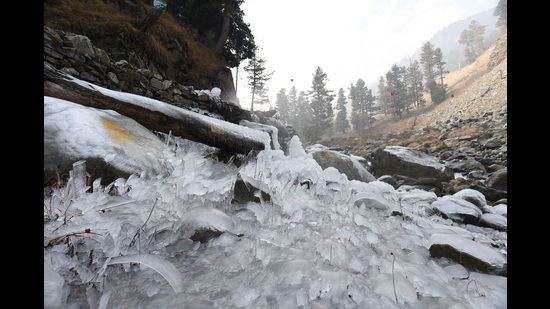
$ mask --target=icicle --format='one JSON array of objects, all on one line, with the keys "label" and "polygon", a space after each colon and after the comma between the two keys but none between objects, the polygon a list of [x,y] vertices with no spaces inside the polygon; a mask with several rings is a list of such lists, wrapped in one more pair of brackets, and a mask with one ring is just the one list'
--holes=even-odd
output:
[{"label": "icicle", "polygon": [[156,271],[160,274],[166,279],[173,289],[176,294],[177,294],[183,291],[183,279],[180,272],[178,270],[172,263],[157,256],[150,254],[135,254],[131,255],[123,256],[112,258],[108,265],[116,264],[131,263],[140,263],[151,268]]}]

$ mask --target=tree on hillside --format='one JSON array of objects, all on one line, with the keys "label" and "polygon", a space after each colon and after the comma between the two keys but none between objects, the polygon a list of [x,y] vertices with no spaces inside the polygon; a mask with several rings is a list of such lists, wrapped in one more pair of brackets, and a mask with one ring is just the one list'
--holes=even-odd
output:
[{"label": "tree on hillside", "polygon": [[268,110],[272,110],[273,108],[273,106],[271,106],[269,96],[268,97],[269,92],[269,88],[264,85],[264,87],[262,87],[257,91],[255,103],[258,105],[266,105],[268,106]]},{"label": "tree on hillside", "polygon": [[[436,48],[429,42],[425,42],[421,50],[421,57],[420,62],[422,65],[425,89],[430,95],[432,103],[440,104],[446,97],[446,86],[443,82],[443,75],[448,72],[444,70],[444,66],[443,55],[440,48]],[[440,79],[441,83],[439,85],[436,81],[436,77]]]},{"label": "tree on hillside", "polygon": [[380,111],[381,111],[386,115],[390,113],[390,95],[386,88],[386,84],[385,80],[383,76],[380,76],[378,86],[378,97],[377,95],[378,107]]},{"label": "tree on hillside", "polygon": [[347,118],[347,112],[346,103],[347,103],[343,88],[340,88],[338,92],[338,97],[336,105],[336,110],[338,111],[336,116],[335,123],[335,127],[336,131],[338,131],[342,133],[346,133],[346,130],[350,128],[350,126],[349,122]]},{"label": "tree on hillside", "polygon": [[407,106],[419,108],[425,105],[426,101],[423,96],[424,93],[423,78],[419,62],[415,60],[416,61],[411,62],[408,68],[406,68],[405,75],[405,81],[407,89],[407,95],[410,102]]},{"label": "tree on hillside", "polygon": [[500,0],[496,7],[494,13],[493,11],[493,16],[498,16],[498,21],[497,19],[496,26],[500,28],[501,33],[506,33],[507,31],[507,0]]},{"label": "tree on hillside", "polygon": [[243,61],[251,58],[256,47],[254,38],[248,24],[243,21],[244,13],[240,7],[244,0],[169,0],[167,10],[171,14],[185,26],[196,30],[198,40],[210,48],[221,58],[227,62],[228,67],[236,67]]},{"label": "tree on hillside", "polygon": [[390,106],[393,114],[401,118],[403,117],[403,113],[407,108],[407,90],[405,82],[404,83],[405,68],[398,66],[395,63],[391,68],[386,74],[387,89],[390,93]]},{"label": "tree on hillside", "polygon": [[435,65],[434,60],[434,45],[428,41],[427,41],[422,45],[420,57],[420,62],[422,65],[422,67],[426,90],[431,93],[435,87],[435,76],[434,69]]},{"label": "tree on hillside", "polygon": [[435,77],[439,77],[440,81],[440,85],[444,83],[444,75],[450,72],[443,67],[446,63],[443,59],[443,54],[440,48],[436,48],[434,51],[434,67],[435,67],[434,71],[434,75]]},{"label": "tree on hillside", "polygon": [[253,34],[252,33],[248,24],[243,21],[244,12],[239,7],[234,5],[231,18],[227,40],[223,41],[218,40],[218,42],[224,42],[223,48],[219,51],[219,55],[227,62],[227,66],[231,68],[236,67],[243,61],[252,57],[256,46]]},{"label": "tree on hillside", "polygon": [[351,124],[354,130],[358,132],[360,128],[361,123],[357,122],[357,123],[353,120],[355,119],[354,115],[355,113],[354,102],[356,102],[359,100],[357,95],[356,86],[352,83],[351,82],[349,89],[349,93],[347,98],[350,100],[352,109],[350,114],[351,120]]},{"label": "tree on hillside", "polygon": [[225,44],[229,37],[229,33],[232,17],[235,13],[236,9],[235,4],[239,4],[244,0],[233,1],[235,0],[221,0],[221,24],[218,36],[217,37],[216,44],[214,48],[214,53],[220,56],[224,48]]},{"label": "tree on hillside", "polygon": [[290,109],[288,97],[287,97],[285,88],[283,88],[277,93],[276,97],[276,101],[275,104],[279,115],[281,120],[286,121],[284,122],[290,123]]},{"label": "tree on hillside", "polygon": [[443,54],[440,48],[436,48],[434,51],[434,75],[439,78],[440,82],[436,86],[434,91],[432,91],[432,102],[438,104],[442,102],[446,99],[447,95],[447,84],[444,83],[444,76],[450,71],[445,70],[444,65],[447,63],[443,59]]},{"label": "tree on hillside", "polygon": [[288,121],[291,125],[295,127],[296,124],[298,119],[297,114],[297,109],[298,111],[297,104],[297,90],[295,86],[292,86],[289,91],[287,97],[288,101],[289,117]]},{"label": "tree on hillside", "polygon": [[372,94],[372,91],[367,87],[365,82],[361,79],[359,79],[354,86],[350,88],[350,95],[352,111],[351,112],[351,122],[354,129],[361,135],[365,135],[367,128],[371,128],[374,121],[374,104],[375,98]]},{"label": "tree on hillside", "polygon": [[266,60],[261,57],[259,48],[256,48],[253,57],[249,61],[247,65],[244,69],[248,74],[247,79],[248,85],[251,90],[251,106],[250,110],[253,111],[254,109],[254,104],[262,104],[269,103],[269,99],[267,97],[267,89],[265,85],[266,82],[271,79],[272,72],[267,72],[265,66]]},{"label": "tree on hillside", "polygon": [[473,63],[486,49],[483,41],[484,39],[485,30],[486,26],[482,25],[478,22],[476,20],[472,20],[469,25],[468,29],[463,30],[459,38],[459,43],[465,45],[464,55],[467,62],[469,64]]},{"label": "tree on hillside", "polygon": [[326,89],[327,74],[318,66],[313,76],[311,90],[307,92],[310,99],[310,105],[312,120],[308,125],[308,129],[310,141],[315,142],[326,132],[332,128],[334,113],[331,101],[332,102],[335,96],[331,92],[331,90]]},{"label": "tree on hillside", "polygon": [[310,132],[311,128],[307,125],[312,121],[312,117],[311,110],[309,100],[307,96],[304,91],[300,91],[296,100],[296,121],[292,124],[301,140],[304,141],[309,140],[314,133]]}]

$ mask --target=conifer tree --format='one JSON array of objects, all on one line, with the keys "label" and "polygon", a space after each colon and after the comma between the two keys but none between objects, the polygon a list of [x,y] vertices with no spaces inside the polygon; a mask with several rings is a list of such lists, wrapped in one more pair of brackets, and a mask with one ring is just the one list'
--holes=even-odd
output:
[{"label": "conifer tree", "polygon": [[423,45],[421,49],[421,55],[420,62],[422,66],[423,75],[425,82],[425,87],[427,91],[431,93],[435,88],[436,83],[435,80],[434,65],[435,67],[434,60],[434,45],[427,41]]},{"label": "conifer tree", "polygon": [[347,112],[346,103],[347,103],[343,88],[340,88],[338,92],[338,97],[336,105],[336,110],[338,111],[336,117],[335,122],[335,126],[336,130],[342,133],[346,133],[346,130],[350,128],[350,126],[349,122],[347,118]]},{"label": "conifer tree", "polygon": [[301,140],[304,141],[312,140],[315,135],[311,128],[308,124],[312,122],[312,116],[309,99],[303,90],[299,92],[296,102],[296,117],[297,121],[293,126]]},{"label": "conifer tree", "polygon": [[386,88],[386,84],[385,80],[383,76],[380,76],[378,86],[378,94],[377,98],[378,104],[378,108],[386,115],[390,113],[390,95]]},{"label": "conifer tree", "polygon": [[425,105],[426,102],[423,96],[424,92],[423,79],[421,70],[420,65],[418,61],[412,61],[406,71],[405,78],[407,89],[407,93],[410,103],[411,104],[407,104],[407,107],[414,107],[418,108]]},{"label": "conifer tree", "polygon": [[331,103],[336,95],[331,94],[331,90],[326,89],[327,74],[318,66],[313,76],[311,89],[308,93],[310,100],[310,107],[312,120],[308,125],[310,141],[314,142],[320,139],[323,134],[331,129],[333,124],[334,110]]},{"label": "conifer tree", "polygon": [[506,33],[507,31],[507,0],[500,0],[496,7],[494,13],[493,11],[493,16],[498,16],[498,19],[495,25],[500,29],[501,33]]},{"label": "conifer tree", "polygon": [[[447,93],[447,85],[443,83],[443,75],[447,73],[444,69],[443,55],[440,48],[435,48],[430,42],[426,42],[423,46],[421,52],[421,58],[420,63],[422,64],[425,83],[425,89],[430,95],[432,103],[438,104],[445,100]],[[435,82],[438,77],[441,83]]]},{"label": "conifer tree", "polygon": [[432,92],[432,102],[438,104],[442,102],[446,99],[447,95],[447,84],[444,83],[444,75],[450,72],[444,69],[444,65],[447,63],[443,61],[443,55],[440,48],[436,48],[434,51],[434,66],[435,64],[434,72],[435,76],[439,78],[440,82],[436,86],[435,91]]},{"label": "conifer tree", "polygon": [[351,120],[351,124],[353,128],[353,130],[358,131],[360,130],[360,123],[355,123],[354,119],[358,118],[357,114],[358,112],[356,108],[353,107],[358,103],[353,103],[358,101],[359,100],[355,85],[351,82],[349,89],[348,99],[350,100],[351,104],[351,110],[350,114]]},{"label": "conifer tree", "polygon": [[482,25],[478,22],[476,20],[472,20],[469,25],[468,29],[463,30],[459,38],[459,43],[465,45],[464,55],[468,64],[473,63],[486,49],[484,43],[484,38],[485,30],[486,26]]},{"label": "conifer tree", "polygon": [[292,86],[289,91],[287,96],[289,109],[289,118],[288,122],[294,127],[296,127],[297,119],[298,121],[297,112],[298,108],[297,107],[297,90],[295,86]]},{"label": "conifer tree", "polygon": [[268,106],[268,110],[272,110],[273,108],[273,106],[271,106],[269,96],[268,98],[269,88],[264,85],[262,88],[258,89],[257,93],[257,97],[256,104],[262,105],[266,105]]},{"label": "conifer tree", "polygon": [[267,96],[267,89],[265,85],[267,81],[271,79],[272,72],[267,72],[265,66],[266,60],[260,56],[260,48],[256,48],[253,57],[249,61],[247,65],[244,69],[248,73],[247,80],[249,86],[251,90],[251,105],[250,110],[253,111],[254,109],[254,104],[262,104],[269,103],[269,99]]},{"label": "conifer tree", "polygon": [[390,104],[392,113],[402,119],[408,101],[407,94],[407,90],[406,85],[404,81],[405,68],[398,66],[395,63],[391,68],[386,74],[387,89],[390,93]]},{"label": "conifer tree", "polygon": [[231,68],[239,66],[241,62],[252,57],[256,47],[254,37],[250,29],[249,24],[243,21],[244,13],[241,8],[243,0],[217,0],[213,1],[197,0],[169,0],[167,4],[167,11],[182,24],[186,27],[194,29],[197,33],[197,39],[210,48],[222,59],[227,63],[227,66]]},{"label": "conifer tree", "polygon": [[351,104],[352,108],[351,117],[351,122],[354,128],[358,133],[362,135],[366,133],[367,128],[371,127],[374,120],[374,104],[375,98],[372,94],[372,91],[368,88],[363,80],[359,79],[356,83],[350,90]]},{"label": "conifer tree", "polygon": [[290,121],[290,108],[288,99],[285,88],[282,88],[277,94],[277,98],[275,103],[276,105],[277,110],[281,120],[282,120],[289,123]]},{"label": "conifer tree", "polygon": [[450,72],[443,67],[446,63],[443,59],[443,54],[440,48],[436,48],[434,51],[434,64],[435,68],[434,71],[434,75],[440,79],[440,84],[444,84],[444,75]]}]

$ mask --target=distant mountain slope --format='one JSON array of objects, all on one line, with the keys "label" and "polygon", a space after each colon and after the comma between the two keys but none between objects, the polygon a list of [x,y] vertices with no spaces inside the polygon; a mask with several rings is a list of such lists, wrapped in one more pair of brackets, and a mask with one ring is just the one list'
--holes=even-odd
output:
[{"label": "distant mountain slope", "polygon": [[507,35],[505,34],[473,63],[460,69],[451,72],[443,80],[448,86],[449,97],[438,105],[430,104],[420,111],[415,111],[400,121],[394,116],[383,117],[375,125],[376,132],[384,134],[401,132],[413,128],[417,130],[434,124],[438,122],[443,122],[453,119],[463,119],[480,116],[484,113],[507,105]]},{"label": "distant mountain slope", "polygon": [[[464,61],[464,46],[458,43],[459,38],[462,32],[468,28],[471,21],[476,20],[482,25],[486,25],[485,34],[485,42],[488,47],[495,43],[501,34],[496,24],[498,17],[493,15],[494,8],[471,16],[462,20],[453,23],[445,27],[436,33],[429,41],[437,48],[441,48],[445,63],[445,69],[450,72],[457,70],[466,65]],[[419,42],[418,48],[413,54],[398,61],[396,64],[400,66],[410,66],[410,60],[420,60],[421,47],[426,42]],[[370,82],[369,88],[372,89],[374,95],[377,95],[378,80]]]},{"label": "distant mountain slope", "polygon": [[[441,48],[446,63],[445,68],[451,72],[465,66],[463,53],[464,51],[464,46],[458,43],[461,33],[468,28],[471,21],[475,20],[481,24],[486,26],[485,33],[485,38],[486,46],[489,46],[495,43],[500,34],[500,30],[496,27],[496,23],[499,17],[493,16],[494,8],[471,16],[467,18],[449,25],[436,33],[429,41],[437,48]],[[423,41],[419,47],[411,57],[412,60],[420,60],[421,45],[425,43]],[[404,58],[397,64],[405,66],[409,64],[409,58]]]},{"label": "distant mountain slope", "polygon": [[[320,143],[326,145],[347,148],[359,147],[359,145],[367,145],[374,139],[391,139],[392,144],[400,145],[399,138],[407,139],[412,136],[419,141],[426,139],[437,139],[441,133],[433,130],[424,130],[428,127],[435,128],[438,123],[445,123],[453,120],[478,118],[487,113],[507,107],[507,35],[504,34],[492,45],[474,63],[449,73],[444,80],[448,87],[449,97],[440,104],[433,104],[429,102],[425,107],[407,114],[401,119],[393,115],[380,116],[376,121],[366,136],[358,136],[354,130],[343,134],[328,137]],[[470,135],[481,133],[470,131],[463,134]],[[458,132],[462,128],[457,128]]]}]

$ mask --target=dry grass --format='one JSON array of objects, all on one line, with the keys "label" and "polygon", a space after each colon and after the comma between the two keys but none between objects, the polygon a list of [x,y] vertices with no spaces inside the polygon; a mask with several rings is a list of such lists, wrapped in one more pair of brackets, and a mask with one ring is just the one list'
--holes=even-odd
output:
[{"label": "dry grass", "polygon": [[126,15],[119,12],[117,7],[110,3],[100,0],[51,0],[44,3],[44,25],[49,26],[55,29],[60,29],[66,31],[65,29],[70,29],[76,33],[88,36],[94,33],[110,33],[110,30],[119,29],[126,29],[130,27],[134,27],[140,21],[134,16]]}]

